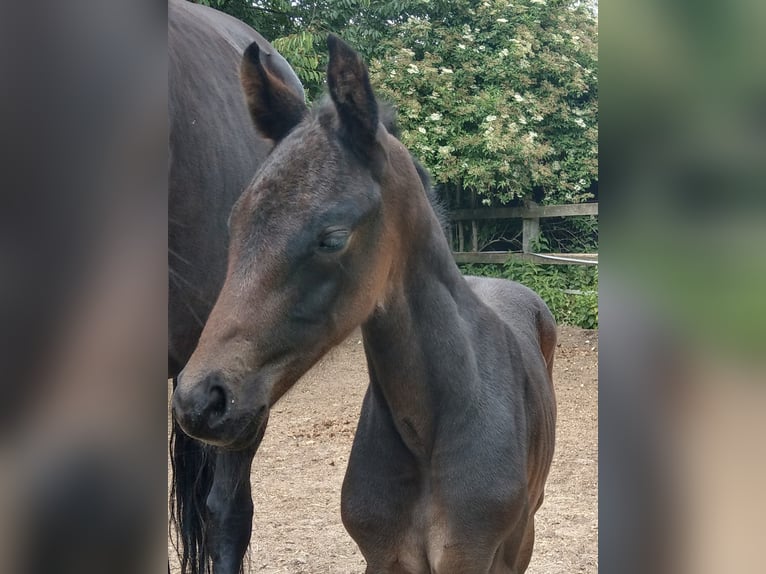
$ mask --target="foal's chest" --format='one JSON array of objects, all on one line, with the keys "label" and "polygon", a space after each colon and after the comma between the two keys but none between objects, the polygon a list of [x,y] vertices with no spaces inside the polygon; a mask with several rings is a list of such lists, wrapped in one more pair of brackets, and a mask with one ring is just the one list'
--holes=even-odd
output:
[{"label": "foal's chest", "polygon": [[430,493],[424,491],[413,505],[406,519],[402,520],[400,533],[390,550],[390,555],[396,567],[391,569],[396,573],[400,567],[403,573],[412,574],[431,574],[434,570],[432,566],[440,562],[445,548],[449,548],[451,539],[450,534],[449,516],[442,505],[438,503]]},{"label": "foal's chest", "polygon": [[[488,548],[496,548],[505,535],[506,525],[496,528],[499,523],[505,523],[504,517],[498,514],[505,505],[499,501],[490,502],[487,497],[477,495],[458,501],[452,493],[442,494],[427,480],[422,480],[415,489],[407,488],[415,485],[404,482],[396,488],[380,489],[371,488],[356,490],[349,488],[349,484],[344,485],[344,522],[349,532],[359,546],[368,563],[368,571],[395,574],[431,574],[435,572],[463,572],[460,567],[455,568],[444,565],[460,563],[475,552],[486,557]],[[351,506],[359,512],[354,516],[346,510]]]}]

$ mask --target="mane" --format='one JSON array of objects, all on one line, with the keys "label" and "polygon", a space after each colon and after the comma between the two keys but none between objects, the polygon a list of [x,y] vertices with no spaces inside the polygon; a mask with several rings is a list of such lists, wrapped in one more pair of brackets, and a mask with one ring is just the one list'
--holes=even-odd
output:
[{"label": "mane", "polygon": [[[443,232],[447,235],[449,227],[446,207],[438,194],[428,171],[408,149],[410,156],[421,182],[427,198],[435,214]],[[396,108],[387,101],[377,99],[379,119],[388,132],[401,142],[401,131],[397,122],[397,115]],[[326,126],[331,125],[333,120],[336,116],[335,107],[329,96],[325,95],[312,109],[312,116],[318,119],[320,124]]]}]

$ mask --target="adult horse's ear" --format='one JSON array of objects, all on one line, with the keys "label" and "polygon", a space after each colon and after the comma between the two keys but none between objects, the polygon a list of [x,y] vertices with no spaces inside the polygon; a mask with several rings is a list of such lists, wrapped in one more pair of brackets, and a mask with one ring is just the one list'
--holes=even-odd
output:
[{"label": "adult horse's ear", "polygon": [[245,51],[240,68],[240,77],[249,110],[257,130],[265,137],[277,142],[287,135],[303,118],[307,110],[303,93],[297,91],[291,82],[285,81],[279,67],[270,53],[261,50],[257,43],[253,41]]},{"label": "adult horse's ear", "polygon": [[372,157],[377,146],[376,139],[379,118],[378,107],[370,82],[367,68],[358,53],[335,35],[330,34],[327,40],[329,55],[328,74],[327,79],[329,91],[338,113],[341,124],[349,139],[353,149],[366,155]]}]

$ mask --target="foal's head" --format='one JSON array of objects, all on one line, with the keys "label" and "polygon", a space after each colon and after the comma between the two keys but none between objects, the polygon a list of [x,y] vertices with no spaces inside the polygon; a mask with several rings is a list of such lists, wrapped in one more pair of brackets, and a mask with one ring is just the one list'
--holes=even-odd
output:
[{"label": "foal's head", "polygon": [[380,124],[378,107],[364,63],[350,47],[331,35],[328,41],[330,59],[327,78],[330,97],[310,111],[261,64],[256,46],[246,51],[241,68],[242,81],[251,114],[258,130],[277,144],[233,209],[230,220],[230,242],[227,278],[195,351],[182,374],[173,402],[174,414],[184,430],[196,438],[230,448],[244,448],[257,443],[263,433],[270,406],[324,354],[368,318],[396,287],[402,264],[398,254],[414,241],[421,225],[416,214],[428,213],[426,194],[407,150]]}]

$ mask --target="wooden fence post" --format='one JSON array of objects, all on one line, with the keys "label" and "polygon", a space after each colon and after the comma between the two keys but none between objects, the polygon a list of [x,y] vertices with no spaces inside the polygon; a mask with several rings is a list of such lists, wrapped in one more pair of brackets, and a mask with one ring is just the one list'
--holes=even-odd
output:
[{"label": "wooden fence post", "polygon": [[[472,252],[479,252],[478,241],[478,229],[477,222],[475,219],[471,221],[472,237]],[[476,190],[472,188],[471,193],[471,208],[476,210]]]},{"label": "wooden fence post", "polygon": [[[458,221],[458,249],[461,253],[465,251],[465,246],[463,228],[463,221]],[[456,201],[458,209],[462,208],[461,207],[461,198],[462,182],[458,181],[456,188]]]},{"label": "wooden fence post", "polygon": [[[523,253],[531,253],[532,251],[531,246],[539,239],[540,231],[539,217],[535,217],[533,218],[523,218],[522,237],[522,249]],[[537,207],[536,202],[529,201],[526,207],[533,209]]]}]

